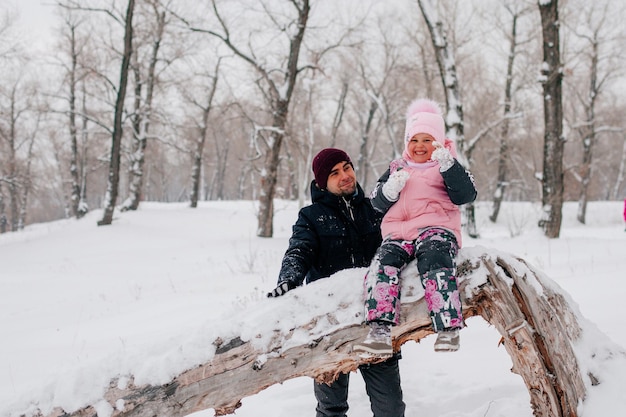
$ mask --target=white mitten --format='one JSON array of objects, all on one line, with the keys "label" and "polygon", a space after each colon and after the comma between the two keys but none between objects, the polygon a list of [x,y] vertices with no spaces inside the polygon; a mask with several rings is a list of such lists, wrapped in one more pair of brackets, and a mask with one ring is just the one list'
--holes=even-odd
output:
[{"label": "white mitten", "polygon": [[390,201],[394,202],[398,200],[400,192],[404,187],[406,182],[410,175],[408,171],[404,170],[399,170],[392,173],[389,177],[387,181],[382,187],[382,192],[385,197]]},{"label": "white mitten", "polygon": [[451,154],[449,150],[444,147],[441,143],[435,141],[432,145],[436,148],[433,152],[431,156],[431,160],[438,162],[440,166],[440,172],[444,172],[451,168],[454,164],[454,159]]}]

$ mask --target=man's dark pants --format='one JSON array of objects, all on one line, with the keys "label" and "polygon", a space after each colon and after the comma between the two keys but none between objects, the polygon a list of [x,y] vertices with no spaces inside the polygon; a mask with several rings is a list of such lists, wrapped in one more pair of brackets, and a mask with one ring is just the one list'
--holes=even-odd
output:
[{"label": "man's dark pants", "polygon": [[[402,399],[398,362],[400,355],[396,354],[388,360],[377,364],[360,366],[359,369],[365,382],[366,390],[369,397],[372,411],[374,417],[404,417],[405,405]],[[332,384],[318,383],[314,382],[314,390],[318,403],[316,409],[316,417],[345,417],[348,409],[348,396],[349,374],[342,374]]]}]

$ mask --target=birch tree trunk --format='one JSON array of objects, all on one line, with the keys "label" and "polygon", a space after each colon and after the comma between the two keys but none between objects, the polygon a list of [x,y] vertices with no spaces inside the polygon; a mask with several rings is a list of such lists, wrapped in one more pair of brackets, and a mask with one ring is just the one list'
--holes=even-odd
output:
[{"label": "birch tree trunk", "polygon": [[70,49],[69,89],[69,122],[70,144],[70,176],[71,180],[70,205],[72,215],[77,218],[81,218],[83,214],[79,210],[81,199],[81,183],[79,167],[78,134],[77,130],[76,119],[77,86],[78,56],[76,34],[76,25],[72,24],[68,22]]},{"label": "birch tree trunk", "polygon": [[82,130],[81,134],[82,142],[82,157],[80,165],[81,168],[80,173],[80,196],[77,211],[77,218],[81,218],[87,214],[89,210],[89,207],[87,201],[87,185],[88,173],[90,169],[87,164],[88,156],[87,158],[88,142],[89,138],[88,125],[89,120],[87,116],[87,108],[86,99],[87,95],[85,81],[82,79]]},{"label": "birch tree trunk", "polygon": [[152,3],[155,25],[149,62],[145,83],[146,89],[146,97],[142,100],[142,87],[144,83],[143,76],[140,69],[140,63],[136,53],[135,58],[136,64],[134,70],[136,81],[136,100],[133,124],[133,144],[130,156],[130,164],[129,195],[121,207],[122,211],[137,209],[141,200],[144,177],[145,153],[152,114],[152,106],[156,77],[156,67],[158,62],[159,52],[166,24],[166,12],[159,9],[158,3]]}]

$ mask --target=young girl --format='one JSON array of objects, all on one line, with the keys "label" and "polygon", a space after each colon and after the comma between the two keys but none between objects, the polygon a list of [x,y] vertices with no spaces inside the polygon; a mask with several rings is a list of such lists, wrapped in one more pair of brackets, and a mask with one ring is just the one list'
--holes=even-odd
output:
[{"label": "young girl", "polygon": [[392,354],[391,335],[391,326],[398,324],[400,308],[400,273],[410,261],[417,258],[417,267],[434,329],[439,334],[435,346],[435,351],[456,351],[459,347],[459,329],[464,326],[457,283],[454,259],[461,244],[461,214],[458,206],[475,200],[477,192],[471,175],[455,160],[456,153],[454,142],[445,138],[445,126],[441,111],[435,102],[425,99],[413,101],[408,109],[405,131],[405,147],[402,158],[391,162],[389,168],[379,180],[370,197],[375,210],[385,213],[381,227],[383,241],[376,253],[365,279],[365,293],[366,321],[370,326],[369,334],[363,342],[354,346],[354,351],[364,356],[386,356]]}]

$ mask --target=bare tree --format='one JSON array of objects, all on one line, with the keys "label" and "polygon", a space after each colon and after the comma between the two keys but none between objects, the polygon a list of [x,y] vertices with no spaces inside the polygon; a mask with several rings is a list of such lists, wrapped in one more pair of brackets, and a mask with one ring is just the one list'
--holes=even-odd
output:
[{"label": "bare tree", "polygon": [[510,120],[512,116],[514,65],[518,46],[520,41],[518,35],[518,22],[521,17],[529,12],[530,8],[517,2],[514,2],[504,5],[505,10],[507,11],[511,18],[510,32],[508,34],[509,46],[504,94],[503,122],[500,127],[497,180],[496,187],[493,196],[493,203],[492,212],[489,218],[492,222],[496,222],[508,183],[507,168],[507,164],[509,160],[509,140]]},{"label": "bare tree", "polygon": [[37,110],[35,115],[34,130],[27,135],[26,142],[26,150],[23,178],[21,186],[21,192],[19,196],[18,230],[23,230],[26,224],[28,212],[28,205],[29,195],[33,187],[32,170],[32,166],[34,158],[34,147],[39,126],[42,115],[42,110]]},{"label": "bare tree", "polygon": [[341,82],[341,87],[338,99],[337,100],[337,106],[333,120],[330,138],[331,140],[329,146],[336,147],[337,133],[342,123],[345,110],[345,104],[349,89],[348,77],[346,76]]},{"label": "bare tree", "polygon": [[[448,35],[445,30],[443,23],[439,16],[437,2],[430,0],[418,0],[418,3],[430,32],[432,44],[435,51],[435,55],[446,100],[446,113],[445,117],[447,136],[455,141],[457,147],[459,160],[466,168],[471,169],[469,155],[473,149],[473,145],[469,146],[465,143],[463,108],[453,49],[448,42]],[[465,204],[465,209],[467,225],[467,231],[470,237],[479,237],[475,216],[475,207],[473,203]]]},{"label": "bare tree", "polygon": [[0,60],[11,59],[21,54],[21,49],[18,42],[13,39],[13,32],[15,27],[16,15],[13,11],[8,8],[2,8],[0,11]]},{"label": "bare tree", "polygon": [[364,112],[358,112],[360,124],[359,151],[357,155],[357,165],[356,170],[359,177],[359,181],[363,187],[367,186],[368,175],[370,159],[369,151],[371,135],[373,129],[374,119],[376,113],[379,107],[379,97],[378,92],[369,82],[366,72],[361,62],[360,73],[364,83],[365,90],[368,96],[366,101],[367,105],[363,107]]},{"label": "bare tree", "polygon": [[[108,112],[109,107],[100,108],[100,103],[105,103],[110,96],[110,87],[114,85],[106,75],[103,62],[112,62],[104,55],[97,38],[96,24],[90,19],[104,11],[99,9],[83,9],[81,5],[71,0],[60,0],[57,4],[64,25],[57,31],[58,37],[57,44],[60,52],[52,58],[61,69],[61,86],[49,85],[47,93],[58,99],[53,101],[50,115],[61,114],[63,130],[50,125],[51,133],[48,137],[53,143],[56,159],[63,185],[69,184],[68,190],[63,191],[66,201],[66,215],[81,218],[89,211],[88,189],[103,191],[103,186],[100,177],[90,175],[103,169],[109,161],[102,139],[104,135],[111,135],[111,128],[108,116],[101,116],[100,112]],[[91,197],[94,204],[100,197]],[[99,12],[89,14],[88,10]]]},{"label": "bare tree", "polygon": [[69,99],[69,125],[71,149],[70,165],[71,187],[71,194],[70,198],[71,206],[71,211],[76,218],[81,218],[86,214],[85,205],[81,205],[84,197],[82,194],[84,187],[81,187],[81,181],[79,169],[78,135],[76,123],[77,87],[80,77],[78,73],[78,54],[76,34],[77,26],[68,20],[69,37],[70,42]]},{"label": "bare tree", "polygon": [[572,171],[580,184],[577,219],[583,225],[586,221],[586,211],[589,198],[589,187],[593,176],[594,166],[594,152],[599,136],[603,133],[612,131],[617,129],[603,126],[597,110],[599,101],[611,86],[610,81],[619,78],[623,73],[623,54],[616,52],[623,43],[623,30],[611,20],[617,14],[612,2],[606,1],[592,4],[583,3],[584,12],[580,13],[580,5],[577,11],[572,17],[572,29],[576,40],[581,39],[583,43],[578,51],[574,51],[573,62],[568,67],[573,65],[578,61],[581,67],[582,78],[572,76],[572,81],[568,84],[569,90],[577,100],[571,100],[582,108],[583,120],[575,120],[572,127],[580,136],[582,148],[582,158],[581,163],[577,170]]},{"label": "bare tree", "polygon": [[114,210],[119,190],[119,183],[121,151],[121,144],[123,131],[122,124],[122,113],[124,109],[124,103],[126,92],[132,48],[133,28],[132,23],[135,4],[135,0],[128,0],[127,10],[125,15],[124,46],[123,54],[120,72],[120,78],[115,107],[109,169],[107,190],[105,196],[103,218],[97,223],[99,226],[112,224]]},{"label": "bare tree", "polygon": [[[7,219],[10,230],[15,232],[24,228],[28,211],[28,196],[32,189],[33,181],[31,169],[34,156],[34,145],[42,115],[45,110],[38,105],[39,93],[35,84],[24,79],[21,75],[4,88],[0,86],[0,147],[2,158],[0,162],[0,183],[5,183],[8,193],[9,215],[0,212],[0,217]],[[3,205],[3,210],[7,208]]]},{"label": "bare tree", "polygon": [[219,73],[219,68],[221,59],[219,59],[212,74],[208,76],[209,82],[208,91],[204,92],[203,103],[189,96],[189,100],[193,105],[200,109],[201,113],[201,120],[199,126],[192,159],[190,203],[190,207],[196,208],[198,203],[201,178],[201,172],[203,161],[203,157],[206,140],[209,133],[209,116],[213,106],[213,102],[217,88]]},{"label": "bare tree", "polygon": [[[132,69],[135,80],[135,96],[134,113],[132,117],[133,135],[132,147],[129,157],[129,172],[130,176],[128,196],[121,206],[122,211],[137,209],[141,198],[144,179],[145,152],[148,141],[148,136],[151,120],[153,116],[153,98],[157,80],[157,65],[159,61],[159,54],[166,26],[168,24],[167,5],[162,5],[160,0],[150,0],[145,3],[151,11],[153,19],[149,23],[148,36],[150,46],[147,61],[148,68],[144,76],[139,55],[140,46],[136,43],[134,48]],[[142,94],[145,85],[145,98]]]},{"label": "bare tree", "polygon": [[[199,28],[190,26],[193,31],[206,33],[217,38],[238,57],[251,66],[260,78],[258,82],[271,113],[271,124],[268,129],[269,137],[264,141],[266,148],[264,167],[261,178],[261,192],[259,196],[259,206],[257,235],[261,237],[271,237],[273,233],[273,204],[276,188],[278,168],[282,143],[285,138],[290,103],[296,83],[298,75],[302,70],[298,64],[300,52],[308,22],[310,7],[309,0],[289,0],[288,3],[295,9],[296,15],[293,19],[285,24],[274,19],[265,4],[262,5],[269,14],[271,19],[288,38],[288,50],[285,55],[284,68],[274,68],[266,66],[263,58],[257,56],[253,50],[246,51],[231,37],[231,29],[218,9],[216,2],[212,0],[212,6],[220,27],[220,31]],[[283,75],[277,78],[275,74]]]},{"label": "bare tree", "polygon": [[[80,39],[79,33],[80,21],[71,10],[67,10],[64,20],[66,27],[64,43],[68,48],[69,62],[62,64],[66,72],[68,88],[68,95],[66,99],[68,104],[68,119],[70,150],[69,172],[70,176],[70,195],[69,202],[71,214],[77,218],[83,217],[87,212],[87,207],[82,193],[85,188],[83,172],[87,169],[82,164],[80,158],[77,118],[84,109],[84,94],[83,98],[83,109],[78,110],[79,103],[78,90],[80,84],[84,85],[85,71],[81,69],[80,58],[86,43]],[[83,111],[82,117],[84,121],[86,116]]]},{"label": "bare tree", "polygon": [[[243,146],[242,140],[224,140],[224,138],[230,135],[232,131],[238,129],[242,131],[239,118],[231,115],[233,107],[226,104],[220,113],[212,116],[213,121],[209,122],[213,127],[211,130],[212,141],[213,147],[212,158],[215,168],[206,186],[205,199],[220,199],[230,198],[234,193],[226,195],[231,185],[236,185],[235,189],[238,193],[242,193],[244,188],[243,181],[244,176],[242,171],[241,177],[236,175],[232,176],[228,175],[229,160],[228,158],[230,153],[238,154],[238,149]],[[232,129],[233,124],[239,127]],[[241,182],[232,183],[235,179]],[[208,175],[205,169],[205,175]]]},{"label": "bare tree", "polygon": [[557,239],[560,235],[564,188],[563,171],[564,138],[562,132],[563,117],[562,100],[562,82],[563,74],[560,56],[560,39],[559,30],[560,26],[558,6],[558,0],[540,0],[538,4],[542,23],[543,45],[543,62],[541,71],[542,75],[541,81],[543,89],[544,107],[544,121],[545,125],[544,142],[542,188],[542,200],[544,216],[538,225],[543,228],[546,237]]},{"label": "bare tree", "polygon": [[[6,233],[7,231],[8,219],[7,219],[5,199],[3,189],[3,181],[1,177],[0,179],[0,234]],[[0,164],[0,169],[2,168]]]},{"label": "bare tree", "polygon": [[[410,31],[399,31],[398,28],[404,26],[404,22],[412,22],[412,17],[392,9],[386,9],[382,12],[369,14],[361,27],[368,27],[365,31],[357,32],[350,47],[344,49],[349,53],[343,53],[334,72],[338,74],[338,81],[342,83],[342,88],[336,87],[334,91],[341,91],[337,114],[341,114],[347,129],[332,141],[333,146],[338,141],[344,143],[344,147],[351,148],[359,183],[367,191],[372,183],[387,169],[390,160],[400,157],[404,144],[402,137],[406,107],[420,89],[427,88],[419,76],[425,63],[417,62],[412,52],[413,44],[407,44],[406,36],[412,36],[413,24]],[[335,117],[331,138],[335,136],[337,131],[334,127],[338,119]],[[344,94],[350,90],[349,96]]]},{"label": "bare tree", "polygon": [[[381,130],[386,128],[390,134],[391,112],[388,103],[395,100],[402,102],[397,96],[399,84],[395,84],[396,78],[401,76],[401,61],[402,55],[400,45],[392,37],[393,31],[389,30],[384,20],[379,20],[375,26],[374,39],[370,41],[366,38],[361,47],[356,50],[360,53],[356,58],[358,69],[353,71],[359,75],[358,81],[362,84],[355,89],[356,107],[356,112],[358,119],[359,143],[359,151],[357,157],[357,172],[360,183],[364,189],[368,188],[370,174],[376,173],[373,168],[377,161],[374,157],[382,135]],[[391,144],[395,149],[397,135],[389,136]],[[385,166],[390,162],[385,158]],[[371,59],[374,55],[378,59]]]},{"label": "bare tree", "polygon": [[[0,113],[0,115],[5,115],[0,121],[0,234],[6,232],[10,223],[14,223],[8,217],[12,215],[7,213],[7,198],[9,198],[5,191],[7,192],[14,187],[15,157],[15,149],[13,136],[11,127],[14,123],[11,116],[10,106],[7,107],[3,102],[2,97],[8,97],[3,87],[0,91],[0,106],[5,107]],[[11,33],[15,17],[7,10],[2,9],[0,16],[0,59],[1,63],[9,62],[18,48],[15,42],[11,42]],[[11,200],[9,200],[9,205],[12,205]]]},{"label": "bare tree", "polygon": [[[464,133],[463,107],[460,95],[460,89],[453,49],[451,44],[448,41],[449,35],[444,28],[444,24],[440,17],[438,9],[437,3],[432,0],[417,0],[425,20],[431,36],[431,40],[435,53],[435,57],[439,68],[440,80],[441,80],[446,103],[446,120],[447,135],[456,142],[460,158],[465,158],[466,147]],[[463,160],[464,163],[467,167],[467,161]]]},{"label": "bare tree", "polygon": [[[310,153],[322,144],[350,148],[363,186],[393,157],[397,157],[402,144],[398,132],[403,124],[405,104],[418,93],[444,102],[449,136],[457,141],[460,162],[475,173],[482,198],[494,198],[490,218],[496,221],[502,199],[542,199],[545,210],[558,212],[563,200],[579,199],[579,219],[585,222],[587,200],[621,197],[626,169],[626,157],[621,156],[621,122],[616,116],[625,105],[614,80],[623,76],[621,42],[623,27],[613,22],[626,12],[619,2],[570,0],[561,6],[561,55],[567,57],[566,78],[562,116],[576,140],[564,146],[561,127],[542,134],[534,121],[543,97],[547,106],[553,106],[554,93],[541,94],[534,65],[519,64],[538,48],[539,13],[523,20],[521,8],[529,4],[536,11],[538,1],[490,1],[488,6],[509,7],[506,35],[519,38],[504,45],[502,31],[484,30],[479,42],[495,40],[510,51],[509,61],[493,62],[492,50],[470,49],[476,45],[475,27],[494,27],[476,19],[476,3],[422,0],[410,12],[392,7],[373,7],[374,1],[359,2],[349,19],[362,21],[347,31],[341,16],[330,20],[330,5],[325,5],[308,19],[309,0],[242,0],[191,2],[164,0],[135,1],[132,49],[140,51],[128,63],[129,98],[120,101],[121,40],[111,45],[103,38],[116,39],[125,24],[124,9],[129,0],[54,0],[74,16],[57,35],[63,53],[63,80],[43,65],[40,73],[53,81],[45,84],[58,107],[41,121],[41,130],[49,134],[39,135],[33,153],[39,152],[38,144],[54,146],[61,181],[44,183],[34,176],[29,197],[32,210],[37,199],[45,202],[46,220],[63,214],[62,203],[77,218],[87,212],[88,205],[109,205],[105,215],[110,217],[121,186],[124,210],[145,198],[168,201],[205,198],[255,198],[260,202],[258,235],[272,235],[273,199],[299,197],[303,202],[310,177]],[[200,125],[200,109],[194,123],[188,109],[196,104],[161,108],[160,99],[174,97],[176,85],[198,75],[192,61],[203,54],[214,63],[217,49],[224,58],[220,82],[206,126],[204,144],[196,143],[197,133],[186,126]],[[11,229],[11,188],[9,150],[0,149],[0,223]],[[11,32],[11,15],[0,5],[0,64],[19,56],[19,46],[27,39]],[[189,13],[193,4],[210,9],[184,28],[171,25],[172,8],[180,7],[180,14]],[[562,78],[560,61],[557,69],[545,59],[543,89]],[[477,235],[471,205],[463,208],[465,227],[471,236]],[[549,213],[541,223],[554,236],[561,216]],[[397,53],[400,57],[391,63],[389,77],[383,82],[387,53]],[[196,54],[188,61],[169,62],[181,50]],[[202,163],[191,159],[192,147],[205,149]],[[27,146],[22,145],[17,164],[23,170]],[[415,16],[421,13],[430,25],[415,25]],[[323,49],[341,46],[341,54],[324,54]],[[377,27],[370,17],[392,19]],[[529,46],[520,45],[519,36],[529,34]],[[208,97],[196,96],[197,104],[206,107]],[[353,58],[358,45],[367,52]],[[41,164],[33,162],[34,174],[38,176]],[[578,18],[563,13],[575,8]],[[500,78],[492,69],[501,64]],[[8,92],[6,77],[0,84]],[[239,105],[227,109],[229,100]],[[18,205],[23,191],[18,185]],[[533,29],[524,26],[532,19]],[[336,1],[338,8],[350,7]],[[56,198],[46,199],[48,191]]]},{"label": "bare tree", "polygon": [[29,195],[32,190],[34,181],[32,171],[35,141],[41,119],[45,110],[39,105],[40,93],[37,83],[29,77],[29,66],[31,59],[23,48],[20,41],[16,36],[16,14],[8,8],[2,7],[0,11],[0,67],[4,73],[0,85],[0,233],[4,233],[8,230],[15,232],[24,228],[28,212]]},{"label": "bare tree", "polygon": [[[302,87],[298,90],[299,95],[294,100],[297,104],[292,111],[293,116],[289,119],[289,131],[300,131],[301,135],[295,135],[286,143],[286,147],[289,181],[284,198],[296,196],[300,208],[304,205],[306,200],[310,195],[310,188],[311,180],[310,169],[316,144],[319,146],[320,127],[320,110],[317,104],[318,95],[323,86],[324,74],[319,71],[312,71],[299,79]],[[344,103],[339,102],[331,130],[331,144],[333,141],[332,134],[336,134],[341,122]],[[343,84],[345,93],[340,95],[339,100],[344,100],[347,93],[347,84]]]}]

